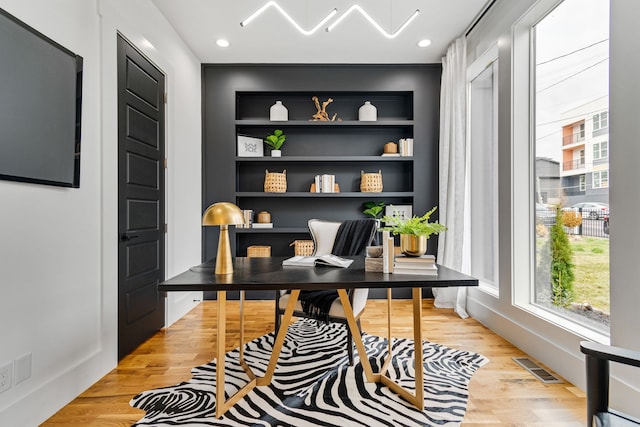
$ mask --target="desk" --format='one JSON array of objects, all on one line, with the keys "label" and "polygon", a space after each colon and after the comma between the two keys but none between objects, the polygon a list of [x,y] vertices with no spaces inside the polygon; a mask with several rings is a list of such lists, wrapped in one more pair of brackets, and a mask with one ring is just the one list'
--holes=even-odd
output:
[{"label": "desk", "polygon": [[[257,377],[244,361],[243,308],[244,290],[272,290],[291,289],[291,294],[281,325],[289,325],[300,290],[336,289],[347,317],[347,324],[351,331],[367,381],[380,382],[417,407],[423,410],[423,363],[415,363],[415,394],[398,385],[387,374],[387,368],[391,360],[391,288],[398,287],[412,288],[414,327],[414,355],[422,355],[422,287],[477,286],[478,280],[445,267],[438,266],[438,275],[414,275],[388,274],[364,271],[364,257],[352,257],[354,261],[350,268],[320,267],[282,267],[282,257],[258,258],[237,258],[234,263],[234,275],[215,276],[215,261],[206,262],[159,284],[159,292],[182,291],[217,291],[218,308],[217,321],[218,327],[216,353],[217,364],[216,377],[216,416],[220,417],[251,390],[255,387],[270,384],[288,328],[281,327],[276,336],[271,357],[264,377]],[[349,288],[386,288],[388,304],[388,356],[379,373],[374,373],[368,359],[347,293]],[[225,374],[224,365],[225,351],[226,291],[240,291],[240,362],[249,377],[249,383],[226,401],[224,392]]]}]

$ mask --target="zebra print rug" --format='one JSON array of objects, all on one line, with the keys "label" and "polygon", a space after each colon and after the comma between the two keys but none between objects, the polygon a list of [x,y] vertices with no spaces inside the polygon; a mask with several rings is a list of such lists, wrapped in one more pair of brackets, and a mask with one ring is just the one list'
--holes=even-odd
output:
[{"label": "zebra print rug", "polygon": [[[349,366],[346,350],[346,330],[344,324],[319,324],[312,320],[299,320],[290,326],[271,386],[256,387],[219,419],[215,419],[216,361],[192,369],[193,376],[191,380],[178,385],[141,392],[131,400],[131,406],[146,410],[146,415],[133,426],[296,426],[455,426],[459,425],[464,417],[468,395],[467,387],[473,373],[489,361],[484,356],[427,342],[423,348],[425,403],[425,410],[421,411],[381,384],[366,382],[361,365]],[[394,358],[390,369],[398,382],[409,388],[414,388],[413,371],[413,341],[408,339],[393,339]],[[245,360],[257,375],[262,375],[266,369],[275,337],[272,333],[251,341],[245,348]],[[227,354],[226,394],[236,393],[248,380],[238,361],[239,351],[235,349]],[[388,340],[364,333],[363,338],[374,372],[378,371],[384,360]]]}]

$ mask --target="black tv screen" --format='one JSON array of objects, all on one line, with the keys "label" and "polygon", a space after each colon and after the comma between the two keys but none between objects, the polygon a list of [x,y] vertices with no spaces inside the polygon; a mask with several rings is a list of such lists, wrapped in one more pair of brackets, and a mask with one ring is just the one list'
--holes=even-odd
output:
[{"label": "black tv screen", "polygon": [[83,59],[1,9],[0,10],[0,179],[78,188],[80,184],[80,150]]}]

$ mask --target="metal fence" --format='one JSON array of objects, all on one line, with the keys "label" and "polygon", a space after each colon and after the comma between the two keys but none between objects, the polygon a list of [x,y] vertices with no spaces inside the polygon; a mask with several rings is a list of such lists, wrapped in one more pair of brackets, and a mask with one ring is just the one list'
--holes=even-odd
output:
[{"label": "metal fence", "polygon": [[[570,235],[575,235],[592,237],[609,238],[609,212],[598,209],[580,209],[575,212],[583,219],[580,225],[573,227],[564,226],[564,230]],[[538,220],[549,226],[553,225],[555,222],[555,214],[552,218],[547,216],[546,220],[538,215]],[[570,209],[564,209],[565,212],[572,210]]]},{"label": "metal fence", "polygon": [[608,219],[583,219],[582,224],[579,226],[571,228],[565,227],[565,231],[569,234],[593,237],[609,238],[608,229]]}]

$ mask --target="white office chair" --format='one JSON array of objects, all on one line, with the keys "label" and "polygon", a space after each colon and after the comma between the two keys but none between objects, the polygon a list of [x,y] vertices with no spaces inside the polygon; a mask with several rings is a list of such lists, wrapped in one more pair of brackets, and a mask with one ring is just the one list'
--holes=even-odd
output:
[{"label": "white office chair", "polygon": [[[334,253],[339,256],[348,256],[363,255],[366,247],[370,245],[376,231],[376,220],[359,220],[366,225],[358,230],[365,234],[353,245],[340,245],[337,252],[333,250],[342,222],[338,222],[312,219],[307,222],[314,244],[314,256]],[[352,307],[354,316],[360,329],[360,318],[365,308],[369,292],[369,288],[350,289],[348,293]],[[278,291],[277,298],[275,321],[276,334],[279,329],[281,317],[285,310],[289,300],[290,294],[285,291]],[[329,321],[347,323],[344,309],[339,299],[335,299],[332,303],[328,313]],[[350,329],[347,327],[347,347],[350,365],[353,365],[353,341]],[[297,300],[293,314],[298,317],[309,317],[303,310],[301,302]],[[343,233],[348,233],[340,237],[344,240],[350,240],[350,230],[355,230],[355,227],[343,227]]]}]

